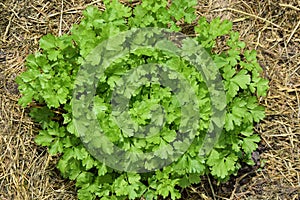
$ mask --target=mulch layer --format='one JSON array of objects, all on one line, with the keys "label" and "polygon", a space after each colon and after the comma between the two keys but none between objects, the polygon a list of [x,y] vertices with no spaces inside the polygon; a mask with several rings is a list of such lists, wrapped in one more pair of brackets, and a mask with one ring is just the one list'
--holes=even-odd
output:
[{"label": "mulch layer", "polygon": [[[256,125],[256,132],[260,134],[262,140],[257,151],[253,155],[257,164],[253,166],[245,166],[226,183],[219,185],[209,176],[202,177],[202,182],[182,191],[183,199],[214,199],[269,199],[296,200],[300,199],[300,0],[250,0],[246,1],[232,0],[199,0],[197,14],[210,20],[217,17],[234,21],[234,30],[239,32],[242,40],[246,42],[248,48],[257,50],[259,62],[264,70],[264,76],[270,80],[270,87],[267,97],[260,99],[260,103],[266,107],[266,118],[260,123]],[[82,11],[89,5],[94,5],[104,9],[101,1],[77,0],[49,0],[1,0],[0,5],[1,18],[0,23],[0,200],[55,199],[77,199],[75,186],[74,182],[62,178],[55,166],[59,157],[49,155],[46,149],[35,144],[34,138],[38,131],[37,127],[28,116],[28,110],[21,108],[17,103],[20,96],[15,79],[25,69],[24,62],[27,55],[38,51],[38,41],[44,35],[51,33],[57,36],[69,32],[72,24],[79,23],[82,16]]]}]

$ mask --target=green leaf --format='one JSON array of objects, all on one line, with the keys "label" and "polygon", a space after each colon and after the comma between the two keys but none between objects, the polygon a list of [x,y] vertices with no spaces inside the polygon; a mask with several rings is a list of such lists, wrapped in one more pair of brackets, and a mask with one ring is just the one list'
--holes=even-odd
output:
[{"label": "green leaf", "polygon": [[228,103],[229,102],[230,102],[231,99],[236,96],[239,90],[239,88],[238,84],[237,84],[233,82],[229,81],[228,83],[227,81],[225,86],[227,89],[226,97]]},{"label": "green leaf", "polygon": [[163,139],[168,142],[173,142],[176,138],[177,134],[176,131],[172,130],[169,130],[162,133],[162,135]]},{"label": "green leaf", "polygon": [[219,160],[220,158],[219,152],[213,149],[210,154],[207,161],[207,164],[211,166],[215,164],[215,162]]},{"label": "green leaf", "polygon": [[57,97],[60,103],[61,104],[65,104],[67,100],[69,91],[67,88],[63,87],[62,87],[58,89],[57,93]]},{"label": "green leaf", "polygon": [[[51,49],[52,50],[48,50],[48,59],[51,61],[57,61],[60,56],[61,52],[57,50]],[[47,69],[47,70],[44,71],[47,72],[51,69]]]},{"label": "green leaf", "polygon": [[27,103],[31,103],[35,94],[35,92],[31,89],[27,89],[25,94],[18,100],[18,104],[19,104],[23,107],[25,107],[29,104]]},{"label": "green leaf", "polygon": [[258,106],[256,107],[251,110],[250,111],[252,115],[255,122],[259,122],[261,120],[265,117],[265,108],[262,106]]},{"label": "green leaf", "polygon": [[269,87],[269,81],[265,79],[261,78],[257,83],[257,95],[260,96],[265,97],[267,95],[267,91]]},{"label": "green leaf", "polygon": [[58,95],[57,97],[55,91],[48,89],[50,90],[45,91],[45,94],[44,92],[43,96],[47,104],[48,108],[58,108],[60,104],[59,105],[59,100]]},{"label": "green leaf", "polygon": [[95,195],[92,194],[89,190],[90,189],[85,188],[83,189],[78,190],[78,199],[81,200],[93,200],[95,199]]},{"label": "green leaf", "polygon": [[138,183],[139,182],[141,178],[139,174],[131,173],[127,173],[128,182],[131,184]]},{"label": "green leaf", "polygon": [[54,143],[52,143],[49,149],[49,153],[52,155],[54,155],[58,153],[62,153],[63,151],[63,144],[60,139],[55,139]]},{"label": "green leaf", "polygon": [[200,180],[200,175],[198,174],[191,174],[188,176],[188,180],[190,184],[196,184],[200,183],[201,179]]},{"label": "green leaf", "polygon": [[256,60],[257,52],[254,50],[250,50],[252,51],[246,50],[244,54],[245,54],[245,59],[246,57],[247,61],[252,62],[252,61],[256,61],[257,59]]},{"label": "green leaf", "polygon": [[252,126],[248,126],[245,130],[241,131],[241,134],[247,137],[251,136],[253,133],[253,127]]},{"label": "green leaf", "polygon": [[36,59],[36,55],[30,54],[29,54],[26,59],[25,65],[31,69],[37,69],[39,65],[37,64]]},{"label": "green leaf", "polygon": [[257,144],[260,140],[259,136],[255,134],[253,135],[252,135],[243,139],[242,147],[244,151],[248,154],[249,154],[255,150],[256,150],[258,146]]},{"label": "green leaf", "polygon": [[40,47],[44,50],[48,50],[56,47],[56,40],[55,36],[51,35],[52,34],[47,34],[47,35],[42,37],[40,40]]},{"label": "green leaf", "polygon": [[186,187],[190,186],[190,182],[187,176],[186,175],[182,177],[179,182],[179,186],[183,188],[187,188]]},{"label": "green leaf", "polygon": [[189,165],[188,171],[189,169],[189,173],[203,173],[205,169],[205,167],[204,162],[201,161],[199,157],[195,157],[197,158],[192,158],[188,159],[189,164],[188,167]]},{"label": "green leaf", "polygon": [[92,183],[94,175],[92,174],[94,173],[87,172],[83,172],[79,174],[76,179],[76,185],[77,187],[81,185],[88,184]]},{"label": "green leaf", "polygon": [[25,83],[35,80],[40,75],[40,71],[35,69],[30,69],[27,71],[23,72],[20,76],[20,77]]},{"label": "green leaf", "polygon": [[250,82],[251,79],[249,73],[248,75],[246,70],[242,70],[230,80],[232,80],[232,82],[233,82],[237,84],[237,85],[243,89],[246,89],[247,87],[248,84],[249,86]]},{"label": "green leaf", "polygon": [[238,159],[238,158],[235,154],[231,153],[230,155],[226,157],[226,167],[228,171],[234,171],[236,167],[236,163]]},{"label": "green leaf", "polygon": [[36,122],[40,123],[44,122],[48,122],[50,121],[53,116],[54,118],[54,114],[49,108],[45,107],[41,107],[43,108],[34,108],[30,111],[30,115]]},{"label": "green leaf", "polygon": [[50,146],[50,145],[54,139],[51,135],[49,135],[47,131],[43,130],[41,131],[40,131],[38,135],[35,137],[35,141],[38,145],[45,146]]},{"label": "green leaf", "polygon": [[87,151],[84,147],[80,146],[78,149],[78,147],[74,149],[74,157],[75,157],[80,160],[81,160],[85,159],[89,157],[89,155]]},{"label": "green leaf", "polygon": [[82,163],[84,167],[85,165],[86,170],[89,170],[96,165],[96,163],[94,159],[89,155],[88,156],[82,159]]},{"label": "green leaf", "polygon": [[211,170],[212,175],[213,175],[222,179],[226,178],[229,174],[230,172],[235,170],[235,164],[238,158],[236,155],[232,154],[226,157],[224,157],[219,153],[215,150],[212,150],[212,151],[207,161],[207,164],[212,167],[211,168],[212,172]]}]

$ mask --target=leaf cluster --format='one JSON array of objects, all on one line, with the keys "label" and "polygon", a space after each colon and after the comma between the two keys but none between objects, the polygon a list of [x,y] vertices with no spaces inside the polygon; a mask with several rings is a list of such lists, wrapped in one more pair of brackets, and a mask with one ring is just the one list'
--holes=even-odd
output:
[{"label": "leaf cluster", "polygon": [[[117,1],[106,1],[105,11],[100,11],[94,7],[89,7],[83,12],[84,17],[80,24],[72,26],[71,34],[58,37],[48,34],[40,40],[41,51],[27,57],[26,62],[27,70],[16,78],[22,96],[19,101],[19,105],[26,106],[31,105],[31,117],[41,126],[41,130],[35,139],[37,144],[47,147],[51,155],[62,154],[57,166],[64,177],[76,181],[79,199],[135,199],[141,197],[148,199],[156,199],[160,196],[166,198],[177,199],[181,197],[179,187],[183,188],[200,182],[200,176],[204,174],[211,174],[219,181],[225,181],[241,167],[241,163],[254,164],[251,156],[261,138],[253,132],[253,126],[265,117],[264,108],[260,106],[257,99],[265,95],[268,88],[268,81],[260,76],[262,70],[257,61],[255,51],[245,49],[245,43],[239,41],[239,34],[231,30],[233,24],[228,21],[222,21],[218,18],[209,22],[203,17],[196,20],[195,7],[198,1],[180,0],[175,0],[170,4],[164,0],[147,0],[134,7],[125,6]],[[148,83],[136,89],[133,94],[129,94],[128,111],[134,123],[128,125],[122,131],[110,116],[119,114],[112,110],[110,100],[113,94],[113,87],[124,84],[122,77],[129,71],[141,65],[152,63],[165,64],[175,71],[180,73],[188,82],[196,93],[201,113],[198,130],[190,147],[185,151],[187,143],[181,142],[174,143],[175,149],[181,149],[184,153],[180,158],[171,164],[159,170],[141,174],[137,173],[123,172],[110,168],[93,157],[86,149],[84,144],[75,128],[72,108],[74,84],[80,66],[84,63],[87,56],[98,44],[112,36],[132,28],[151,27],[169,28],[174,31],[180,31],[179,21],[187,24],[198,23],[194,28],[196,41],[208,51],[220,72],[226,93],[226,108],[225,125],[219,140],[207,157],[199,157],[199,148],[209,127],[209,122],[212,114],[211,107],[212,103],[223,105],[225,102],[211,102],[208,89],[202,76],[191,64],[166,52],[145,49],[133,52],[121,59],[116,60],[105,72],[105,76],[100,79],[96,91],[93,110],[103,130],[111,142],[122,149],[134,152],[150,152],[158,150],[162,146],[175,141],[181,121],[182,112],[180,104],[170,88],[153,83]],[[150,124],[164,125],[161,131],[153,125],[148,138],[135,138],[132,131],[140,126],[146,126]],[[225,37],[227,49],[218,54],[213,52],[216,42],[221,37]],[[158,151],[157,156],[162,162],[173,153],[169,151]],[[151,111],[162,108],[165,114],[165,118],[153,115]],[[145,73],[141,70],[130,77],[134,84],[139,74]],[[166,75],[176,83],[177,73]],[[182,48],[189,54],[190,44],[185,43]],[[143,43],[146,37],[136,37],[137,43]],[[109,150],[108,144],[101,142],[102,148]],[[153,166],[145,164],[145,168],[150,170]],[[107,48],[120,48],[111,44]],[[153,74],[153,78],[159,75]],[[181,95],[181,99],[187,98]],[[131,161],[136,158],[130,157]],[[99,140],[85,141],[90,142]]]}]

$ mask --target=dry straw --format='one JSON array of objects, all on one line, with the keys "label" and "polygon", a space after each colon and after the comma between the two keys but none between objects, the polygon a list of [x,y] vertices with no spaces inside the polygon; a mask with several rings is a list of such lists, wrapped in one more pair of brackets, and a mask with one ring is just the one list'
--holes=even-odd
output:
[{"label": "dry straw", "polygon": [[[224,19],[231,19],[234,23],[234,29],[240,32],[241,39],[245,41],[249,47],[257,49],[259,61],[264,69],[264,76],[270,80],[270,88],[267,98],[261,99],[260,103],[267,107],[267,116],[265,120],[256,126],[256,131],[261,135],[262,139],[259,149],[254,156],[258,161],[259,166],[251,167],[244,167],[236,178],[232,178],[229,182],[218,186],[211,177],[203,177],[202,183],[183,191],[184,199],[299,199],[300,189],[300,50],[300,3],[296,0],[270,0],[266,1],[252,0],[245,1],[231,0],[200,0],[196,13],[200,16],[205,16],[209,19],[219,16]],[[0,144],[0,199],[6,200],[17,199],[76,199],[75,183],[61,178],[55,167],[58,158],[49,156],[44,148],[36,146],[33,140],[39,128],[27,117],[27,111],[17,105],[19,94],[14,79],[24,69],[24,61],[27,55],[38,50],[38,41],[40,37],[48,33],[58,35],[69,32],[72,24],[80,22],[82,10],[88,5],[95,5],[104,10],[101,1],[90,1],[86,0],[72,1],[59,0],[43,1],[28,0],[22,1],[12,0],[5,0],[0,3],[1,18],[0,23]],[[220,51],[223,45],[219,45],[216,51]],[[138,4],[138,0],[133,3]]]}]

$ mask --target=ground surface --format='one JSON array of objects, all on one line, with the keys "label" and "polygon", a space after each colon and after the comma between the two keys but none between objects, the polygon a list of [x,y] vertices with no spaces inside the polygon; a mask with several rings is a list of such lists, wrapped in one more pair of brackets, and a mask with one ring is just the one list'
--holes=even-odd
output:
[{"label": "ground surface", "polygon": [[[243,168],[237,177],[233,177],[227,184],[217,186],[214,180],[209,177],[203,177],[202,183],[183,191],[184,199],[300,199],[300,39],[300,1],[294,0],[250,0],[246,1],[230,0],[200,0],[197,13],[210,19],[217,16],[234,21],[234,29],[240,32],[241,38],[249,47],[257,50],[259,62],[265,71],[264,76],[270,80],[270,88],[267,98],[261,99],[261,103],[267,108],[265,121],[256,126],[256,130],[263,138],[259,148],[254,157],[259,158],[257,166]],[[55,168],[57,157],[52,157],[48,155],[45,148],[36,146],[33,140],[38,130],[27,115],[27,111],[17,106],[17,101],[20,96],[14,79],[20,72],[24,71],[24,60],[28,54],[38,50],[38,41],[40,37],[48,33],[56,35],[69,32],[71,25],[80,21],[82,11],[89,3],[103,8],[100,1],[76,0],[69,1],[55,0],[1,0],[0,5],[1,18],[0,23],[0,179],[0,200],[37,199],[76,199],[76,193],[74,183],[63,179]]]}]

